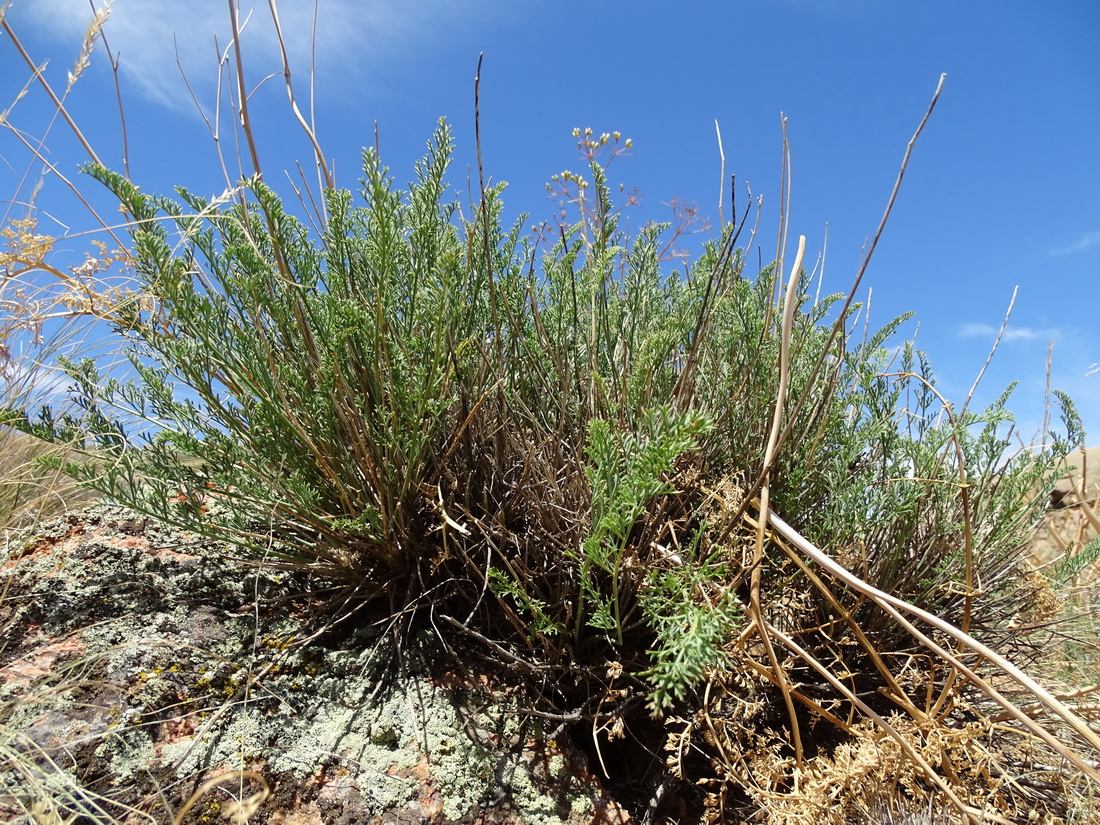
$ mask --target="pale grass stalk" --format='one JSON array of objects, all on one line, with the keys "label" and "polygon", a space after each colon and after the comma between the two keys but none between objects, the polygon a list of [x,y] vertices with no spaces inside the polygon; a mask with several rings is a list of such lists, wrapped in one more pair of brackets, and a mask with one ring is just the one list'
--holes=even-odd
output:
[{"label": "pale grass stalk", "polygon": [[[1084,515],[1088,523],[1096,534],[1100,535],[1100,516],[1098,516],[1096,510],[1086,501],[1083,492],[1078,506]],[[1083,541],[1083,532],[1079,530],[1079,541]]]},{"label": "pale grass stalk", "polygon": [[[55,111],[62,116],[93,161],[99,165],[103,165],[98,156],[66,108],[61,98],[59,98],[45,78],[41,67],[35,64],[6,20],[0,17],[0,26],[12,41],[20,55],[33,72],[34,77],[44,89],[54,105]],[[107,18],[109,5],[98,11],[85,37],[84,47],[85,51]],[[70,72],[69,79],[69,87],[78,78]],[[77,62],[77,69],[81,69],[81,62]]]},{"label": "pale grass stalk", "polygon": [[[776,541],[777,545],[827,599],[832,607],[843,617],[846,625],[873,662],[877,671],[883,678],[891,692],[890,697],[921,723],[928,721],[930,717],[913,703],[897,681],[877,649],[866,635],[861,626],[852,617],[852,611],[845,609],[831,588],[827,586],[810,566],[783,541]],[[747,514],[743,517],[753,529],[759,530],[762,526],[760,522]]]},{"label": "pale grass stalk", "polygon": [[301,188],[295,183],[289,172],[284,170],[285,175],[313,230],[319,236],[323,236],[322,228],[325,218],[322,206],[318,201],[306,177],[300,162],[296,162],[296,168],[298,175],[302,182]]},{"label": "pale grass stalk", "polygon": [[248,95],[245,88],[244,67],[240,38],[242,28],[239,24],[236,4],[236,0],[227,0],[228,5],[237,75],[236,78],[238,103],[241,120],[241,127],[245,135],[253,166],[254,173],[262,177],[262,171],[259,159],[257,146],[253,134],[248,103]]},{"label": "pale grass stalk", "polygon": [[[335,182],[315,133],[315,129],[306,121],[299,108],[294,94],[291,78],[291,70],[278,13],[277,0],[268,0],[269,9],[274,25],[281,56],[286,89],[291,110],[309,139],[313,149],[318,170],[324,177],[324,185],[329,189],[335,189]],[[311,70],[311,79],[314,74]]]},{"label": "pale grass stalk", "polygon": [[1052,339],[1048,344],[1045,359],[1045,378],[1044,401],[1042,425],[1040,445],[1044,449],[1047,445],[1047,439],[1049,431],[1051,402],[1052,396],[1052,370],[1053,350],[1056,339]]},{"label": "pale grass stalk", "polygon": [[967,395],[960,414],[967,410],[973,397],[999,346],[1008,324],[1019,290],[1018,284],[1014,289],[1000,328],[986,360],[974,381]]},{"label": "pale grass stalk", "polygon": [[220,138],[221,124],[222,84],[223,80],[222,69],[226,67],[228,62],[228,47],[224,50],[218,50],[217,41],[215,37],[215,46],[218,56],[218,79],[215,91],[215,98],[213,120],[208,117],[192,87],[179,55],[178,45],[174,34],[173,41],[176,64],[197,112],[204,122],[211,136],[227,188],[233,188],[233,180],[229,174]]},{"label": "pale grass stalk", "polygon": [[[181,825],[187,813],[205,796],[226,782],[237,779],[240,790],[238,800],[231,799],[221,803],[221,816],[234,825],[245,825],[257,812],[262,804],[271,794],[270,786],[260,773],[250,770],[238,770],[214,776],[202,784],[187,800],[172,820],[172,825]],[[259,784],[259,790],[245,798],[243,794],[243,784],[247,779]]]},{"label": "pale grass stalk", "polygon": [[781,274],[774,284],[776,304],[779,300],[779,291],[782,287],[781,276],[785,268],[785,258],[789,228],[791,201],[791,155],[787,132],[787,118],[781,111],[782,150],[781,159],[780,202],[779,228],[777,234],[777,250],[775,258],[777,271]]},{"label": "pale grass stalk", "polygon": [[[717,142],[720,159],[720,181],[718,203],[719,223],[720,231],[724,229],[725,225],[724,214],[724,194],[725,164],[726,162],[719,123],[716,118],[714,122],[716,132]],[[734,214],[734,218],[736,221],[736,215]]]},{"label": "pale grass stalk", "polygon": [[[119,74],[120,58],[113,53],[109,45],[102,20],[96,28],[95,34],[102,41],[108,60],[111,65],[116,98],[119,114],[121,147],[122,151],[122,160],[126,177],[130,179],[130,166],[128,134],[121,90],[121,86]],[[93,0],[89,0],[89,5],[94,9]],[[104,10],[105,14],[107,10],[105,6]]]},{"label": "pale grass stalk", "polygon": [[[789,275],[784,304],[780,342],[780,374],[773,419],[764,458],[764,482],[761,490],[762,512],[768,512],[771,468],[775,460],[776,444],[783,417],[784,404],[789,381],[789,356],[791,332],[798,301],[798,287],[806,240],[805,236],[800,236],[797,253]],[[757,530],[750,587],[750,614],[780,685],[791,723],[791,736],[795,750],[796,763],[801,767],[803,760],[803,748],[799,725],[786,675],[772,646],[763,616],[760,597],[761,577],[764,555],[765,531],[766,524],[762,522]]]},{"label": "pale grass stalk", "polygon": [[828,234],[828,223],[826,222],[823,232],[823,240],[822,247],[815,269],[817,273],[817,287],[815,292],[814,303],[815,308],[819,304],[821,296],[821,291],[823,284],[824,274],[827,258]]},{"label": "pale grass stalk", "polygon": [[1063,744],[1052,734],[1024,714],[986,680],[979,676],[956,656],[937,644],[902,615],[906,612],[929,624],[996,666],[1034,696],[1051,712],[1069,726],[1092,747],[1100,753],[1100,737],[1087,723],[1028,675],[1005,658],[962,630],[917,606],[877,589],[846,569],[788,525],[773,511],[768,511],[767,519],[776,531],[811,559],[854,590],[866,596],[893,617],[915,638],[965,675],[991,699],[1001,706],[1028,730],[1073,764],[1095,782],[1100,784],[1100,773],[1081,756]]},{"label": "pale grass stalk", "polygon": [[[1094,683],[1069,692],[1051,692],[1056,698],[1064,703],[1071,702],[1090,696],[1095,693],[1100,692],[1100,683]],[[1030,716],[1037,716],[1044,714],[1044,706],[1040,703],[1034,703],[1017,709]],[[990,722],[1003,722],[1013,718],[1007,712],[988,717]],[[1082,706],[1076,706],[1079,713]]]},{"label": "pale grass stalk", "polygon": [[[913,150],[919,137],[928,122],[941,93],[946,79],[946,74],[941,74],[938,84],[931,101],[920,123],[907,145],[895,182],[879,224],[840,310],[807,383],[813,385],[825,363],[827,356],[840,332],[845,329],[849,312],[872,256],[882,235],[901,187]],[[790,435],[798,415],[807,400],[805,396],[797,401],[796,406],[789,423],[779,438],[779,445],[783,444]],[[759,480],[746,499],[751,498],[759,488]]]}]

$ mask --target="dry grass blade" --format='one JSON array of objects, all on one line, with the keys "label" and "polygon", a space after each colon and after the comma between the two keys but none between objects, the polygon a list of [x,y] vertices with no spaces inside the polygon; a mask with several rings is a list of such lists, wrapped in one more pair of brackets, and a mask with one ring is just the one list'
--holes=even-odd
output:
[{"label": "dry grass blade", "polygon": [[315,160],[319,171],[324,177],[324,182],[328,189],[336,188],[333,176],[317,138],[314,128],[308,123],[298,107],[295,97],[291,80],[291,70],[278,12],[276,0],[269,0],[269,7],[278,42],[283,65],[283,71],[289,103],[293,113],[309,139],[315,155]]},{"label": "dry grass blade", "polygon": [[982,821],[981,817],[967,811],[967,807],[952,788],[926,760],[907,738],[838,679],[831,671],[815,657],[778,629],[769,625],[767,631],[814,669],[840,694],[857,707],[896,742],[915,764],[920,767],[924,775],[949,799],[956,809],[966,814],[968,821],[975,825],[981,825]]},{"label": "dry grass blade", "polygon": [[[907,145],[893,188],[875,233],[849,290],[812,371],[808,383],[813,384],[826,365],[828,353],[832,351],[834,342],[846,328],[850,310],[855,299],[872,256],[882,235],[901,187],[915,145],[928,122],[941,94],[947,75],[942,74],[927,110]],[[805,394],[796,401],[788,423],[779,436],[777,447],[781,447],[790,436],[803,406],[810,400]],[[758,493],[764,481],[765,467],[754,481],[742,505],[742,509],[733,521],[739,519],[744,509]],[[784,249],[781,243],[778,251]]]},{"label": "dry grass blade", "polygon": [[[185,820],[186,814],[208,794],[228,782],[235,780],[239,783],[237,799],[222,803],[222,816],[234,825],[243,825],[249,821],[271,794],[270,786],[262,776],[254,771],[246,770],[237,770],[215,776],[203,783],[188,799],[173,818],[172,825],[181,825]],[[245,797],[244,791],[245,780],[259,784],[259,789]]]},{"label": "dry grass blade", "polygon": [[238,21],[237,5],[236,0],[228,0],[228,6],[232,35],[232,42],[236,65],[237,96],[241,122],[241,128],[244,133],[251,158],[255,175],[262,175],[257,146],[252,128],[244,74],[244,63],[240,41],[242,28]]},{"label": "dry grass blade", "polygon": [[909,603],[881,591],[857,577],[811,543],[773,512],[768,512],[768,520],[776,531],[814,561],[853,589],[869,598],[893,616],[920,641],[970,678],[975,685],[1032,733],[1041,739],[1095,782],[1100,783],[1100,772],[1086,759],[1062,743],[1047,730],[1023,713],[988,682],[918,630],[902,616],[901,612],[909,613],[949,636],[966,648],[995,665],[1030,693],[1052,713],[1076,732],[1084,740],[1100,754],[1100,738],[1087,723],[1029,676],[1001,655],[949,623]]},{"label": "dry grass blade", "polygon": [[[783,418],[784,403],[789,382],[789,356],[792,325],[798,301],[798,287],[805,248],[806,236],[800,236],[797,254],[791,270],[785,295],[780,344],[779,382],[772,423],[764,459],[764,481],[761,491],[762,511],[767,512],[770,488],[769,477],[775,458],[776,445]],[[791,736],[795,750],[796,763],[801,766],[803,759],[803,744],[798,720],[786,675],[775,653],[763,618],[760,590],[765,538],[765,525],[762,521],[757,532],[750,586],[750,613],[783,694],[791,725]]]},{"label": "dry grass blade", "polygon": [[[40,68],[36,65],[7,21],[0,16],[0,27],[9,37],[23,59],[32,71],[34,76],[50,98],[57,112],[63,117],[94,163],[102,165],[100,159],[58,96],[45,78]],[[108,15],[108,7],[104,8],[96,12],[95,17],[85,37],[85,49],[89,49]],[[70,79],[75,80],[75,76]]]},{"label": "dry grass blade", "polygon": [[976,391],[981,382],[997,351],[1008,325],[1020,287],[1016,286],[1013,291],[1012,296],[998,332],[985,361],[974,381],[967,395],[960,414],[968,409]]}]

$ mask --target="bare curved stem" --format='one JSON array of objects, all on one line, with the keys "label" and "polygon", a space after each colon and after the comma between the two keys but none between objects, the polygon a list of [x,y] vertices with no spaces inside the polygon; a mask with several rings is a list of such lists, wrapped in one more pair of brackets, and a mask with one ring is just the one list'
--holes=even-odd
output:
[{"label": "bare curved stem", "polygon": [[[789,355],[791,332],[795,312],[797,307],[798,287],[806,240],[805,236],[800,236],[798,249],[788,281],[784,303],[780,347],[780,377],[772,424],[764,459],[764,481],[761,491],[761,511],[768,513],[770,471],[774,461],[778,437],[782,421],[785,397],[789,381]],[[761,519],[757,532],[750,583],[750,614],[763,644],[783,695],[790,719],[792,739],[795,750],[796,763],[801,767],[803,760],[803,749],[797,717],[786,675],[779,662],[771,642],[767,625],[763,617],[760,593],[762,563],[767,519]]]}]

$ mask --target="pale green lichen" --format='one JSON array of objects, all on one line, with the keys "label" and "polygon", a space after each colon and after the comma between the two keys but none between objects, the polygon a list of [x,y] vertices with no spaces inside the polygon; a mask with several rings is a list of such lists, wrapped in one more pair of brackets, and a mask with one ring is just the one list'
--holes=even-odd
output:
[{"label": "pale green lichen", "polygon": [[[111,693],[76,748],[103,761],[113,785],[173,774],[182,778],[215,769],[261,766],[265,775],[285,786],[324,775],[330,804],[377,814],[439,804],[444,818],[458,821],[480,808],[498,808],[526,824],[557,825],[593,810],[595,789],[570,775],[570,761],[559,753],[534,757],[524,746],[541,740],[542,732],[507,695],[445,690],[432,683],[426,663],[438,657],[433,637],[408,639],[399,658],[376,631],[360,630],[333,648],[319,641],[300,649],[294,643],[303,623],[290,610],[256,611],[253,596],[287,593],[290,585],[218,557],[156,556],[124,535],[90,535],[105,525],[128,525],[134,517],[116,507],[93,509],[87,526],[63,520],[52,526],[58,537],[79,536],[60,554],[29,557],[19,563],[19,621],[44,628],[44,634],[76,633],[83,647],[82,659],[58,665],[73,670],[67,675],[109,686]],[[144,541],[178,548],[183,540],[177,532],[145,524]],[[57,732],[76,731],[69,706],[57,710]],[[173,742],[160,723],[187,719],[173,736],[190,727],[195,732]],[[38,722],[12,718],[19,728]]]},{"label": "pale green lichen", "polygon": [[[323,768],[356,767],[355,785],[365,801],[381,810],[397,807],[416,799],[420,787],[411,772],[423,759],[427,764],[446,819],[457,820],[477,808],[506,798],[525,823],[552,825],[561,822],[560,806],[573,813],[587,812],[593,806],[579,787],[563,801],[546,795],[543,785],[531,775],[531,765],[516,750],[496,749],[476,742],[464,731],[466,721],[449,694],[420,677],[407,677],[379,695],[369,708],[356,709],[334,699],[333,694],[354,694],[369,687],[370,678],[336,680],[321,676],[308,686],[308,695],[323,699],[309,706],[294,707],[283,701],[274,712],[265,698],[236,704],[223,722],[204,733],[198,745],[189,740],[164,747],[163,756],[181,775],[216,766],[237,767],[261,758],[273,773],[288,772],[305,779]],[[517,743],[523,733],[521,717],[499,706],[478,716],[477,727],[494,731],[498,741]],[[554,754],[549,760],[548,778],[560,787],[567,783],[566,759]],[[275,679],[265,693],[279,694]]]},{"label": "pale green lichen", "polygon": [[102,742],[95,750],[96,755],[109,759],[110,768],[113,775],[122,781],[128,781],[155,761],[155,753],[152,742],[147,732],[140,728],[121,725],[113,728],[104,738]]}]

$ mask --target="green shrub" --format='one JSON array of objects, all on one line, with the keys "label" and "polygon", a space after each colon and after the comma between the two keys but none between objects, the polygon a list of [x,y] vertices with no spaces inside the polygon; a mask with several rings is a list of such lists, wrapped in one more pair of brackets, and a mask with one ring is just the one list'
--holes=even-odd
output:
[{"label": "green shrub", "polygon": [[[397,189],[374,151],[365,152],[359,205],[348,190],[326,191],[323,225],[316,238],[257,177],[243,182],[232,203],[205,201],[179,189],[176,200],[144,195],[121,176],[95,166],[87,171],[115,192],[132,221],[133,262],[147,300],[123,305],[115,322],[140,381],[103,379],[91,360],[67,364],[81,415],[6,411],[7,422],[46,439],[83,443],[95,459],[64,467],[84,483],[151,516],[202,534],[231,538],[252,558],[350,582],[362,596],[431,609],[531,670],[550,668],[584,682],[609,661],[619,662],[656,712],[686,698],[694,686],[753,654],[745,642],[758,491],[766,479],[773,511],[877,587],[995,638],[1025,608],[1029,592],[1018,575],[1022,542],[1036,511],[1029,499],[1076,432],[1050,453],[1008,452],[1006,395],[980,415],[942,403],[923,355],[907,343],[892,355],[885,345],[903,318],[854,347],[834,297],[812,303],[801,290],[791,333],[784,339],[775,267],[747,279],[732,225],[682,273],[662,269],[663,225],[647,226],[631,239],[620,229],[602,164],[593,156],[590,183],[574,174],[582,217],[547,248],[501,222],[503,185],[487,191],[472,220],[461,219],[445,183],[452,147],[451,131],[441,123],[407,193]],[[814,640],[834,668],[885,679],[876,653],[913,643],[887,615],[837,586],[807,585],[806,574],[769,535],[758,575],[768,621],[784,632]],[[790,345],[789,382],[777,459],[765,467],[784,341]],[[830,631],[854,617],[872,645],[844,646]]]},{"label": "green shrub", "polygon": [[[858,817],[897,793],[976,824],[985,812],[1052,819],[1075,805],[1087,818],[1100,738],[1000,653],[1029,657],[1055,602],[1021,552],[1059,458],[1082,437],[1071,402],[1061,396],[1067,432],[1046,451],[1013,451],[1006,393],[984,412],[953,408],[939,393],[923,353],[891,342],[904,318],[854,342],[851,299],[810,300],[801,281],[782,299],[782,260],[750,277],[732,224],[691,263],[666,270],[663,259],[683,228],[653,223],[628,237],[611,200],[606,167],[619,153],[620,135],[575,131],[589,177],[565,172],[548,185],[577,207],[578,221],[558,227],[553,244],[503,224],[502,185],[487,190],[469,221],[446,191],[452,136],[442,122],[407,191],[398,190],[375,152],[365,152],[360,195],[329,188],[311,232],[261,179],[244,84],[237,82],[241,132],[258,174],[215,202],[178,189],[175,199],[144,195],[125,178],[96,165],[87,171],[116,195],[131,221],[131,249],[92,256],[69,277],[46,263],[53,240],[36,235],[32,219],[4,227],[3,275],[23,314],[0,321],[0,345],[41,318],[10,275],[56,278],[63,311],[111,319],[137,380],[103,377],[95,360],[58,360],[72,382],[71,406],[31,410],[36,393],[7,382],[0,423],[64,447],[47,449],[0,429],[0,520],[8,528],[79,501],[58,472],[164,522],[235,544],[257,563],[315,573],[320,594],[332,579],[343,586],[330,609],[373,600],[397,622],[425,616],[437,633],[463,634],[497,670],[527,678],[534,714],[588,731],[600,762],[614,739],[631,742],[647,780],[626,776],[651,819],[668,789],[681,781],[682,821],[743,821],[766,808],[776,821]],[[45,773],[10,743],[13,731],[0,724],[0,744],[14,779],[38,793]],[[142,289],[136,294],[102,284],[97,276],[124,262],[134,265]],[[79,787],[59,789],[65,806],[97,818],[98,802]],[[69,84],[83,71],[105,13],[98,13]],[[321,164],[324,154],[294,101],[284,50],[286,91]],[[303,644],[346,617],[321,610]],[[26,802],[31,817],[56,818],[57,808]],[[1087,713],[1088,687],[1063,697]],[[0,378],[11,378],[10,352],[0,346]],[[47,483],[29,465],[39,452]],[[240,70],[240,33],[231,12]]]}]

